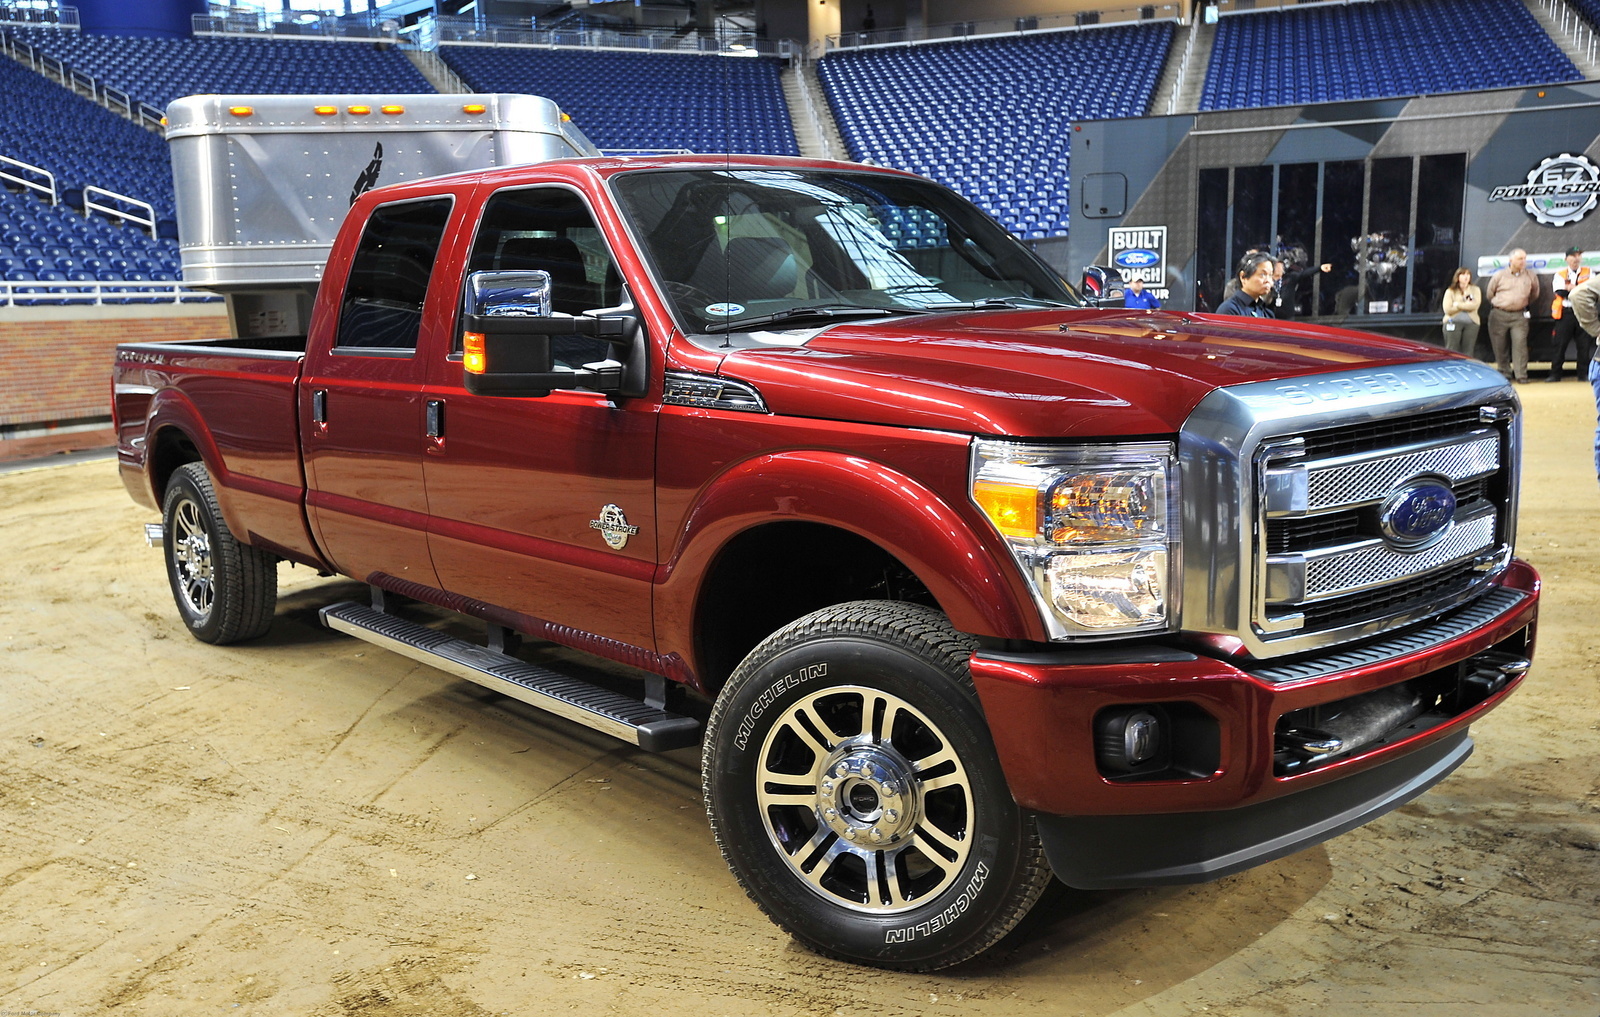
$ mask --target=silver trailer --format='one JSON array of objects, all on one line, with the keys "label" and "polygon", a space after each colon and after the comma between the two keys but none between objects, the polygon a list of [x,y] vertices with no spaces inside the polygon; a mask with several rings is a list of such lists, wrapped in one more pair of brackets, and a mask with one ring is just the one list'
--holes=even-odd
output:
[{"label": "silver trailer", "polygon": [[358,195],[371,187],[457,172],[600,154],[550,99],[518,94],[460,94],[346,95],[204,95],[181,98],[168,106],[166,135],[171,149],[184,282],[225,295],[234,336],[303,335],[322,270],[345,214]]}]

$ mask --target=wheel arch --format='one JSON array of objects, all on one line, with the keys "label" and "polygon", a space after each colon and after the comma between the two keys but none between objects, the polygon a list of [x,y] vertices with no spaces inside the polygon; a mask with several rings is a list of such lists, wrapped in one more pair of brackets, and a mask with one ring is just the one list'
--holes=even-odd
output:
[{"label": "wheel arch", "polygon": [[979,535],[974,509],[953,505],[918,481],[886,465],[839,453],[803,451],[763,455],[731,467],[708,486],[686,517],[690,522],[664,568],[657,599],[657,630],[659,650],[688,658],[702,691],[714,692],[746,652],[778,628],[817,608],[857,599],[909,600],[938,607],[958,630],[1004,638],[1043,639],[1040,621],[1020,576],[1003,549]]}]

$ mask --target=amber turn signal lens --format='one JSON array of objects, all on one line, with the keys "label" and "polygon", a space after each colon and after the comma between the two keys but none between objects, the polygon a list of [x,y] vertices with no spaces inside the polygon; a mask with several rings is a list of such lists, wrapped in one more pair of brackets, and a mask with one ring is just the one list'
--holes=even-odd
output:
[{"label": "amber turn signal lens", "polygon": [[253,107],[247,106],[234,106],[229,109],[230,114],[236,117],[247,117],[253,115],[254,111]]},{"label": "amber turn signal lens", "polygon": [[973,483],[973,497],[1004,536],[1029,539],[1038,536],[1038,490],[1033,487],[980,478]]},{"label": "amber turn signal lens", "polygon": [[347,108],[347,112],[353,115],[367,115],[371,113],[371,107],[363,105],[354,105]]},{"label": "amber turn signal lens", "polygon": [[380,108],[382,113],[390,115],[403,114],[406,108],[402,105],[385,105]]},{"label": "amber turn signal lens", "polygon": [[338,112],[337,107],[333,106],[324,105],[314,107],[313,111],[316,115],[323,116],[330,116],[334,115]]},{"label": "amber turn signal lens", "polygon": [[463,364],[466,373],[484,374],[486,370],[485,336],[481,333],[465,332],[463,336],[464,353]]}]

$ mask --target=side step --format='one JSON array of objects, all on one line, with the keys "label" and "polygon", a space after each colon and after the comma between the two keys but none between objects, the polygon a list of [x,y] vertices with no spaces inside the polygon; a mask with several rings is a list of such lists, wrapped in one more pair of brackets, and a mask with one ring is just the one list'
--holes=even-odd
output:
[{"label": "side step", "polygon": [[697,744],[701,726],[695,718],[676,715],[627,696],[442,633],[359,603],[346,601],[323,608],[320,613],[324,625],[427,664],[543,710],[657,753]]}]

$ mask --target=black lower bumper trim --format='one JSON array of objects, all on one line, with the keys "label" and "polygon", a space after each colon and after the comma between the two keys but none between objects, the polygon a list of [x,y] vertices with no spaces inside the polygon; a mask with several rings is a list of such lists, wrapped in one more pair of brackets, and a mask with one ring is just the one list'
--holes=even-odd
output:
[{"label": "black lower bumper trim", "polygon": [[1081,889],[1106,889],[1205,882],[1283,857],[1364,824],[1408,802],[1446,777],[1472,753],[1473,743],[1465,730],[1458,734],[1370,770],[1276,799],[1227,811],[1128,816],[1037,816],[1046,855],[1058,879]]}]

